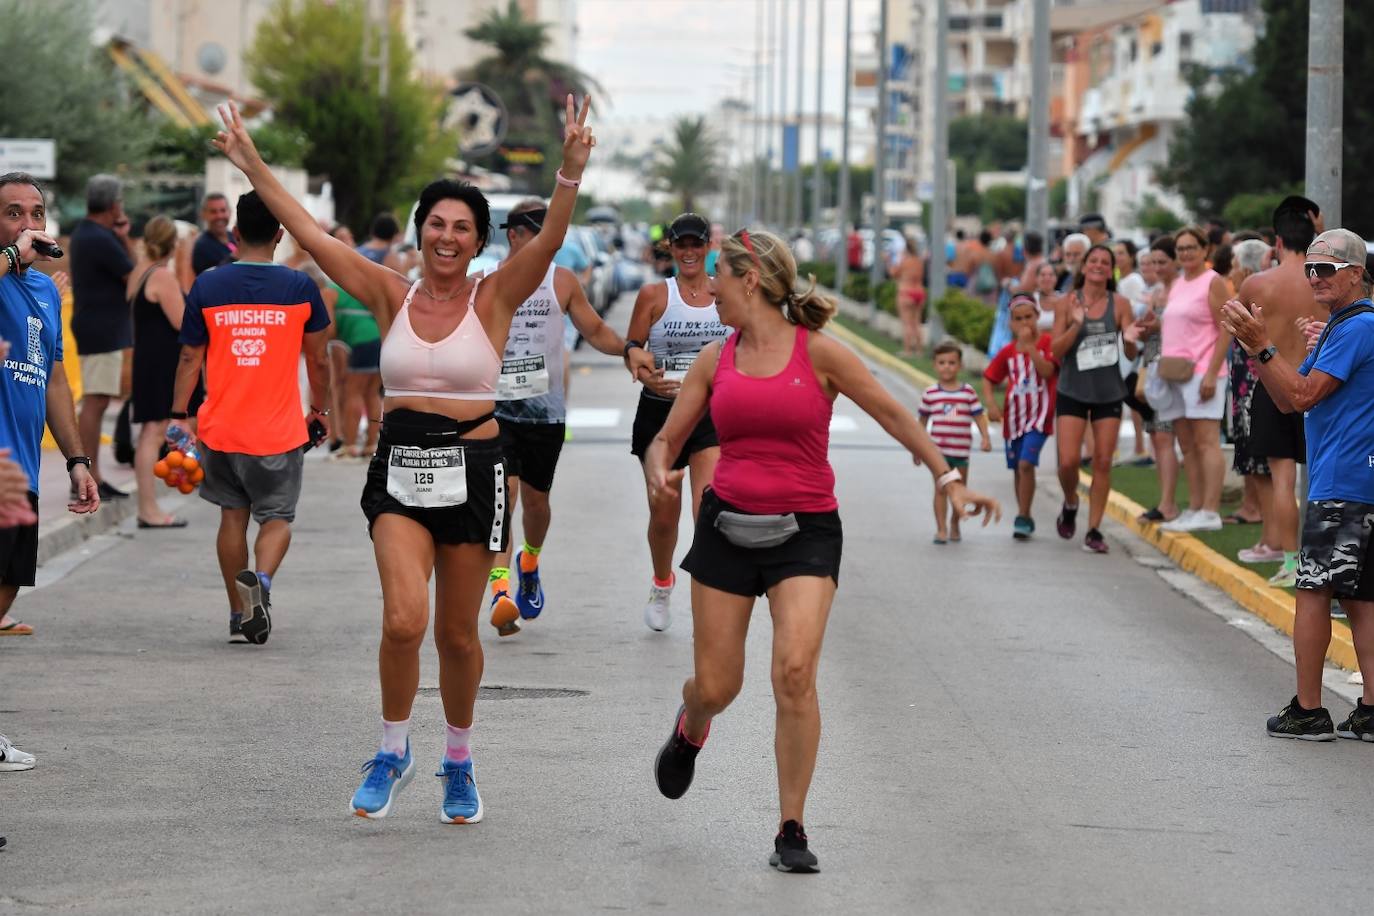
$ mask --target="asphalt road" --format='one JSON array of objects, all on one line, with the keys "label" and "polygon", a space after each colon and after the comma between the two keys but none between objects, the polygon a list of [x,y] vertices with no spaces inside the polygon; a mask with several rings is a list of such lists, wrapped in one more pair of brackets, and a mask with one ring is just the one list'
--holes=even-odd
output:
[{"label": "asphalt road", "polygon": [[[962,545],[931,545],[930,478],[849,403],[837,404],[832,453],[846,529],[846,559],[819,680],[825,732],[806,824],[824,873],[782,876],[765,866],[776,822],[766,606],[755,614],[745,692],[715,726],[691,792],[675,803],[657,795],[650,770],[691,662],[687,589],[677,594],[671,630],[652,634],[640,620],[649,579],[642,480],[627,447],[635,393],[617,362],[582,350],[576,357],[573,427],[554,490],[555,524],[543,561],[549,610],[515,639],[499,640],[487,626],[486,687],[555,688],[574,695],[519,698],[493,688],[479,702],[473,750],[487,818],[477,827],[446,827],[437,821],[443,721],[436,691],[423,689],[412,719],[420,772],[386,821],[353,818],[347,804],[378,738],[375,664],[381,596],[358,503],[362,465],[311,461],[292,550],[274,585],[274,633],[265,648],[229,644],[213,553],[214,508],[193,498],[181,506],[193,525],[180,534],[121,529],[47,569],[48,585],[21,597],[18,609],[40,635],[0,641],[0,729],[40,759],[35,771],[0,774],[0,912],[293,913],[382,911],[511,913],[894,912],[1368,912],[1372,746],[1348,742],[1320,745],[1268,739],[1262,721],[1293,694],[1291,666],[1112,539],[1111,556],[1092,556],[1052,535],[1053,498],[1038,499],[1039,538],[1013,544],[1009,525],[967,532]],[[974,457],[973,482],[1010,501],[1010,477],[997,454]],[[421,684],[436,686],[436,659],[427,648]],[[1344,717],[1350,704],[1329,694],[1333,715]]]}]

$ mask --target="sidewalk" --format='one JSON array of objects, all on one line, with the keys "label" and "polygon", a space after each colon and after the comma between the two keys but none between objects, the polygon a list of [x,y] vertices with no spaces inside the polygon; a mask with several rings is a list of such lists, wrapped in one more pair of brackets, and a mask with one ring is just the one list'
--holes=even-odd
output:
[{"label": "sidewalk", "polygon": [[109,439],[122,402],[113,402],[106,413],[99,459],[103,478],[111,485],[130,494],[128,499],[103,501],[96,513],[88,516],[78,516],[68,511],[70,480],[63,455],[56,447],[45,444],[41,454],[39,481],[39,533],[38,562],[40,566],[59,554],[78,545],[83,541],[112,529],[136,511],[136,491],[133,467],[115,463]]},{"label": "sidewalk", "polygon": [[[1163,532],[1158,526],[1138,522],[1137,518],[1145,509],[1114,489],[1109,496],[1107,514],[1167,557],[1181,569],[1220,588],[1241,606],[1291,638],[1293,631],[1296,599],[1284,590],[1270,587],[1262,577],[1221,555],[1192,535]],[[828,327],[831,333],[864,355],[900,373],[920,385],[931,385],[934,380],[899,357],[860,337],[842,326],[833,323]],[[1326,656],[1331,663],[1350,671],[1359,671],[1350,628],[1338,625],[1333,627],[1333,635]],[[840,311],[849,317],[864,320],[870,311],[866,305],[840,297]],[[880,320],[869,325],[891,337],[891,322]],[[1080,489],[1086,495],[1092,478],[1085,472],[1081,476]],[[882,313],[876,313],[879,319],[892,318]]]}]

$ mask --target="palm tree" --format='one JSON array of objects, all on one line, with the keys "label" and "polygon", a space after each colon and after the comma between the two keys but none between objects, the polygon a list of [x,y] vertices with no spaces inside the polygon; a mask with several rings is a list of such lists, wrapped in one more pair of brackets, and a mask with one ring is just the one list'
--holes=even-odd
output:
[{"label": "palm tree", "polygon": [[697,199],[702,195],[720,189],[720,178],[718,168],[718,139],[709,127],[704,116],[678,118],[674,124],[671,144],[660,151],[652,173],[659,187],[680,197],[684,211],[695,212]]},{"label": "palm tree", "polygon": [[[538,147],[554,160],[548,169],[556,167],[561,146],[561,115],[567,93],[585,94],[590,91],[597,98],[604,98],[603,90],[594,78],[571,64],[547,58],[549,24],[525,19],[516,0],[510,0],[505,10],[494,9],[476,26],[465,31],[466,37],[494,48],[496,53],[482,59],[459,74],[460,78],[484,83],[501,95],[509,116],[508,143]],[[483,164],[504,171],[505,161],[498,153],[491,156]]]}]

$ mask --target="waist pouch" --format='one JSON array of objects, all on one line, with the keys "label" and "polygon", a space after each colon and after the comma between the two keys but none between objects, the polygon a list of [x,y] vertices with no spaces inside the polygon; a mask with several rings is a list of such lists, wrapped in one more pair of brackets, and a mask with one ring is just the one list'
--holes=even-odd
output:
[{"label": "waist pouch", "polygon": [[758,515],[722,510],[716,516],[714,527],[728,541],[735,546],[752,549],[775,547],[784,543],[800,530],[798,522],[794,513],[765,515]]},{"label": "waist pouch", "polygon": [[1158,374],[1161,379],[1170,382],[1187,382],[1192,380],[1195,372],[1195,362],[1184,357],[1170,356],[1172,357],[1160,357],[1158,361]]}]

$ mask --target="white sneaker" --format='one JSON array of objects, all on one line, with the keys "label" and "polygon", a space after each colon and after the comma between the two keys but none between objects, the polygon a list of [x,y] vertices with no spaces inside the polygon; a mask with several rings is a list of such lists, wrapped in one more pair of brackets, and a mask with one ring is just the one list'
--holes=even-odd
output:
[{"label": "white sneaker", "polygon": [[1195,513],[1189,521],[1189,527],[1185,530],[1194,531],[1218,531],[1223,529],[1224,523],[1219,513],[1203,510]]},{"label": "white sneaker", "polygon": [[1165,522],[1159,526],[1161,531],[1180,532],[1184,532],[1192,529],[1188,527],[1191,522],[1193,517],[1198,513],[1194,510],[1184,508],[1176,518],[1171,521]]},{"label": "white sneaker", "polygon": [[16,748],[4,735],[0,735],[0,771],[19,771],[33,769],[36,763],[35,757]]},{"label": "white sneaker", "polygon": [[656,631],[665,631],[671,624],[670,609],[670,601],[675,581],[664,588],[652,583],[649,598],[644,610],[644,621],[649,628]]}]

